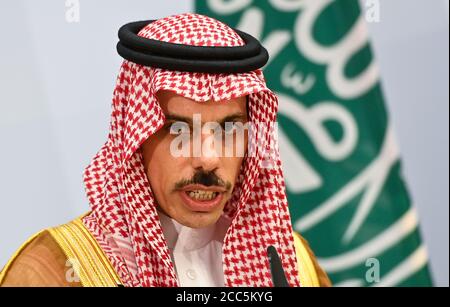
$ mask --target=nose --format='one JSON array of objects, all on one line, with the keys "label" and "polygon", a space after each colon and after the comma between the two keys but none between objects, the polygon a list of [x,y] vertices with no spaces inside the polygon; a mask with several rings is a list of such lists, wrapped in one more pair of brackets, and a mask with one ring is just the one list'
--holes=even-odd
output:
[{"label": "nose", "polygon": [[[220,165],[220,156],[221,148],[217,148],[222,144],[214,143],[214,134],[202,134],[201,138],[198,139],[202,140],[199,143],[197,139],[197,144],[193,144],[192,167],[195,169],[202,169],[205,171],[212,171],[217,169]],[[196,142],[195,137],[193,142]]]}]

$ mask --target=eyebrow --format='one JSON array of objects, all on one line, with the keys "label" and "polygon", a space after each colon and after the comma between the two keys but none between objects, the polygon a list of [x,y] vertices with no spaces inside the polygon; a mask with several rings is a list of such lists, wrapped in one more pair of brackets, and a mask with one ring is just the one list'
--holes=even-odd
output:
[{"label": "eyebrow", "polygon": [[[227,122],[245,122],[247,119],[247,115],[241,112],[237,112],[237,113],[232,114],[225,117],[218,121],[219,124],[222,125]],[[194,124],[193,123],[192,118],[174,114],[170,113],[166,113],[165,116],[166,121],[183,122],[187,123],[190,125]]]}]

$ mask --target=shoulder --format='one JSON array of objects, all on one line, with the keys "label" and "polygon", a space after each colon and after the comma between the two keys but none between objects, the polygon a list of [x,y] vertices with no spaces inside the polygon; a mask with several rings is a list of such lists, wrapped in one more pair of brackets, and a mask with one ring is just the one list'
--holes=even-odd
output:
[{"label": "shoulder", "polygon": [[87,287],[98,286],[116,287],[121,281],[96,239],[86,227],[83,220],[90,213],[87,213],[65,224],[45,230],[34,235],[23,244],[0,273],[0,286],[83,286]]},{"label": "shoulder", "polygon": [[74,279],[68,281],[67,274],[69,267],[68,268],[67,258],[64,252],[47,229],[37,233],[30,238],[20,247],[0,273],[0,286],[77,286],[80,284]]},{"label": "shoulder", "polygon": [[331,287],[331,282],[327,275],[324,271],[320,266],[316,258],[307,241],[298,233],[294,232],[294,243],[296,252],[298,269],[299,269],[300,280],[302,285],[310,286]]}]

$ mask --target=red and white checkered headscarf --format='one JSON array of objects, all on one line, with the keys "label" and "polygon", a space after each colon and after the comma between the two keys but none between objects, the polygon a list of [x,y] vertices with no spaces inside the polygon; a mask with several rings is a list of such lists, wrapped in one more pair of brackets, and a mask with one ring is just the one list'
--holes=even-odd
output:
[{"label": "red and white checkered headscarf", "polygon": [[[93,234],[112,263],[125,286],[178,286],[178,280],[161,227],[154,198],[143,165],[143,160],[139,148],[143,142],[163,126],[165,118],[155,95],[158,90],[171,90],[181,95],[203,103],[210,100],[221,101],[249,95],[249,120],[257,127],[275,122],[278,104],[276,96],[267,88],[261,70],[237,74],[213,74],[180,72],[142,66],[125,60],[120,70],[113,96],[111,124],[108,140],[85,170],[84,182],[92,213],[83,220]],[[275,246],[280,256],[290,286],[299,286],[299,282],[291,223],[279,157],[271,169],[261,167],[262,157],[259,151],[254,157],[245,156],[232,197],[225,206],[224,215],[232,221],[225,237],[223,247],[223,268],[226,286],[272,286],[269,264],[266,250],[269,245]],[[196,14],[182,14],[158,20],[144,27],[138,35],[146,38],[187,45],[204,46],[240,46],[245,43],[230,27],[214,19]],[[267,146],[271,141],[266,132],[257,136]]]}]

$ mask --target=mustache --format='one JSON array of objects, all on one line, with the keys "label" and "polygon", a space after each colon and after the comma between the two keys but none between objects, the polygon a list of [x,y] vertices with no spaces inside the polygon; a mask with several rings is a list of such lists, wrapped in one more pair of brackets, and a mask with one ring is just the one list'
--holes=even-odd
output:
[{"label": "mustache", "polygon": [[224,188],[228,191],[232,190],[231,189],[232,185],[229,181],[225,181],[218,176],[214,171],[205,171],[201,170],[197,171],[191,179],[183,179],[175,184],[175,190],[179,190],[188,185],[193,184],[200,184],[208,187],[211,186],[216,186]]}]

